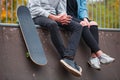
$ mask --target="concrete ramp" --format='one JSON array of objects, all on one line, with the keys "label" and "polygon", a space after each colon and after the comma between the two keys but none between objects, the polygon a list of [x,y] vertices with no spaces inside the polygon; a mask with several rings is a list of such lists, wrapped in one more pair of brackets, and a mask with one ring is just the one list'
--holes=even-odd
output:
[{"label": "concrete ramp", "polygon": [[[111,56],[116,58],[116,61],[113,63],[106,65],[102,65],[102,70],[100,71],[95,70],[88,66],[87,62],[90,56],[90,51],[88,47],[86,45],[82,39],[78,48],[76,57],[75,58],[75,59],[79,65],[83,68],[83,75],[79,78],[74,77],[73,75],[66,71],[60,63],[59,60],[60,59],[59,55],[53,45],[50,39],[50,35],[48,31],[46,30],[44,30],[38,29],[39,34],[43,44],[44,50],[48,60],[48,64],[42,67],[35,64],[28,58],[26,56],[27,50],[22,36],[21,32],[19,28],[1,27],[0,30],[0,80],[120,80],[120,38],[120,32],[114,31],[99,31],[100,39],[100,45],[101,49]],[[64,43],[67,44],[67,41],[69,37],[69,33],[64,31],[60,31],[62,32],[62,36],[64,40]]]}]

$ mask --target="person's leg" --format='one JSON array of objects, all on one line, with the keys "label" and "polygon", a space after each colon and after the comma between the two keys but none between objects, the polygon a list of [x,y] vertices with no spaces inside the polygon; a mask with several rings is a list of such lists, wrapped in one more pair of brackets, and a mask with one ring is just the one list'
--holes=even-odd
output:
[{"label": "person's leg", "polygon": [[[99,37],[98,30],[98,26],[97,22],[93,21],[91,21],[90,24],[91,25],[90,30],[92,34],[97,42],[98,44],[99,42]],[[107,55],[101,50],[97,51],[95,54],[98,56],[96,57],[101,57],[103,54],[104,60],[103,58],[99,60],[103,63],[109,63],[113,61],[114,60],[116,59],[114,59],[111,57],[110,57]],[[105,54],[105,55],[104,56],[104,54]],[[105,62],[105,60],[106,60],[106,61]]]},{"label": "person's leg", "polygon": [[[100,62],[103,63],[109,63],[114,61],[115,59],[107,55],[101,50],[98,50],[95,54],[95,52],[91,50],[91,54],[92,52],[91,57],[91,59],[90,57],[89,63],[91,63],[91,66],[95,68],[100,69]],[[97,43],[98,45],[99,43],[99,37],[98,30],[98,26],[97,22],[93,21],[91,21],[90,24],[90,31]]]},{"label": "person's leg", "polygon": [[[100,63],[98,58],[96,54],[94,54],[100,50],[100,49],[97,42],[95,38],[97,36],[93,36],[90,30],[91,29],[86,26],[84,28],[83,26],[83,31],[82,35],[84,40],[91,50],[91,54],[92,53],[90,58],[88,62],[90,65],[92,67],[99,70],[100,68]],[[92,30],[95,32],[93,33],[97,32],[92,29],[94,29],[93,27],[91,30]]]},{"label": "person's leg", "polygon": [[86,25],[84,28],[83,26],[83,29],[82,36],[84,40],[91,50],[95,53],[100,50],[99,46],[98,46],[97,42],[94,38],[89,29]]},{"label": "person's leg", "polygon": [[[72,38],[76,38],[77,36],[76,36],[76,32],[77,32],[78,35],[80,35],[81,34],[81,31],[80,30],[81,28],[80,27],[79,28],[76,28],[75,29],[73,28],[73,30],[72,29],[69,29],[69,28],[72,28],[71,26],[70,27],[68,26],[68,30],[70,30],[73,31],[74,33],[73,33],[74,35],[71,36],[72,38],[70,38],[70,40],[68,44],[69,44],[68,47],[66,50],[63,44],[63,42],[60,35],[60,37],[59,28],[58,28],[58,24],[54,21],[50,19],[45,17],[38,17],[38,18],[33,19],[36,25],[37,24],[37,25],[41,25],[42,27],[45,27],[48,28],[49,31],[50,31],[50,34],[51,34],[51,38],[54,45],[54,44],[57,50],[57,49],[61,56],[63,58],[60,61],[65,66],[68,71],[70,71],[71,73],[74,74],[75,76],[80,76],[81,75],[82,70],[80,66],[78,66],[77,64],[76,65],[73,59],[75,54],[75,50],[74,50],[76,47],[77,46],[76,42],[73,42],[77,40],[71,40]],[[75,33],[74,31],[76,31]],[[71,46],[70,48],[69,46]],[[73,25],[72,25],[73,26]],[[67,26],[66,26],[67,27]],[[79,32],[80,31],[80,32]],[[80,36],[79,36],[80,37]]]},{"label": "person's leg", "polygon": [[51,39],[54,45],[61,56],[63,59],[64,53],[65,48],[63,44],[63,39],[62,41],[60,33],[59,28],[56,22],[48,18],[41,16],[33,19],[35,23],[36,24],[42,26],[40,27],[45,27],[50,31]]},{"label": "person's leg", "polygon": [[[96,40],[97,44],[99,44],[99,38],[98,29],[98,25],[95,21],[91,21],[90,24],[90,31],[95,40]],[[94,51],[91,51],[91,53],[94,53]]]},{"label": "person's leg", "polygon": [[[90,21],[90,31],[97,43],[98,45],[99,43],[99,37],[98,30],[98,26],[97,22],[93,21]],[[94,51],[91,50],[91,58],[90,58],[89,63],[93,63],[91,62],[90,61],[96,61],[96,62],[93,66],[92,64],[93,67],[97,66],[98,70],[100,68],[100,64],[99,59],[98,60],[96,53],[95,55]],[[99,65],[96,64],[97,62],[98,64]]]},{"label": "person's leg", "polygon": [[79,23],[72,20],[71,23],[70,23],[67,25],[62,26],[66,29],[66,30],[71,32],[71,36],[68,42],[68,44],[66,48],[64,53],[66,58],[66,56],[68,56],[72,59],[74,59],[74,58],[76,51],[77,48],[80,40],[82,31],[82,27]]},{"label": "person's leg", "polygon": [[81,76],[82,70],[82,68],[76,64],[76,61],[75,63],[74,58],[76,51],[77,48],[80,40],[82,30],[82,26],[78,23],[74,21],[70,21],[72,22],[67,25],[61,27],[63,27],[68,31],[72,32],[71,33],[71,36],[68,43],[67,48],[65,50],[64,54],[65,54],[64,58],[60,60],[61,64],[69,71],[74,75],[77,76]]}]

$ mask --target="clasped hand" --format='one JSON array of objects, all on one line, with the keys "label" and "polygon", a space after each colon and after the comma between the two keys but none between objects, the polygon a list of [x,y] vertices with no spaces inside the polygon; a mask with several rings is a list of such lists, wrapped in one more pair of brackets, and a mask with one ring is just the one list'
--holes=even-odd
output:
[{"label": "clasped hand", "polygon": [[66,14],[67,13],[61,13],[63,14],[55,15],[50,15],[49,18],[62,24],[63,25],[68,25],[70,22],[72,18],[71,16]]}]

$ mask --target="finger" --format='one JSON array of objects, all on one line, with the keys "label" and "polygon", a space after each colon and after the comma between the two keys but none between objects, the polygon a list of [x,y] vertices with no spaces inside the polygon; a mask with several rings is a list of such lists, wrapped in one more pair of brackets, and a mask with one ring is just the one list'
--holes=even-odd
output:
[{"label": "finger", "polygon": [[88,24],[88,28],[90,28],[90,23],[88,21],[87,26]]},{"label": "finger", "polygon": [[61,23],[70,23],[72,21],[61,21]]},{"label": "finger", "polygon": [[88,25],[87,24],[85,21],[81,21],[80,23],[83,27]]},{"label": "finger", "polygon": [[63,21],[60,23],[64,24],[68,24],[72,21]]},{"label": "finger", "polygon": [[71,21],[71,19],[62,19],[61,22]]},{"label": "finger", "polygon": [[71,19],[73,17],[69,15],[66,17]]}]

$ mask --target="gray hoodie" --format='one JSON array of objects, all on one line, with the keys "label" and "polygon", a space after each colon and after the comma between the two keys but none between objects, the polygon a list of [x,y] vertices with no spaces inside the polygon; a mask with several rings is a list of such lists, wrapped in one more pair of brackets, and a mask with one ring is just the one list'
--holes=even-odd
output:
[{"label": "gray hoodie", "polygon": [[47,17],[51,14],[57,15],[56,14],[66,13],[66,0],[28,0],[28,5],[27,5],[31,13],[32,17],[33,18],[39,16],[43,16]]}]

